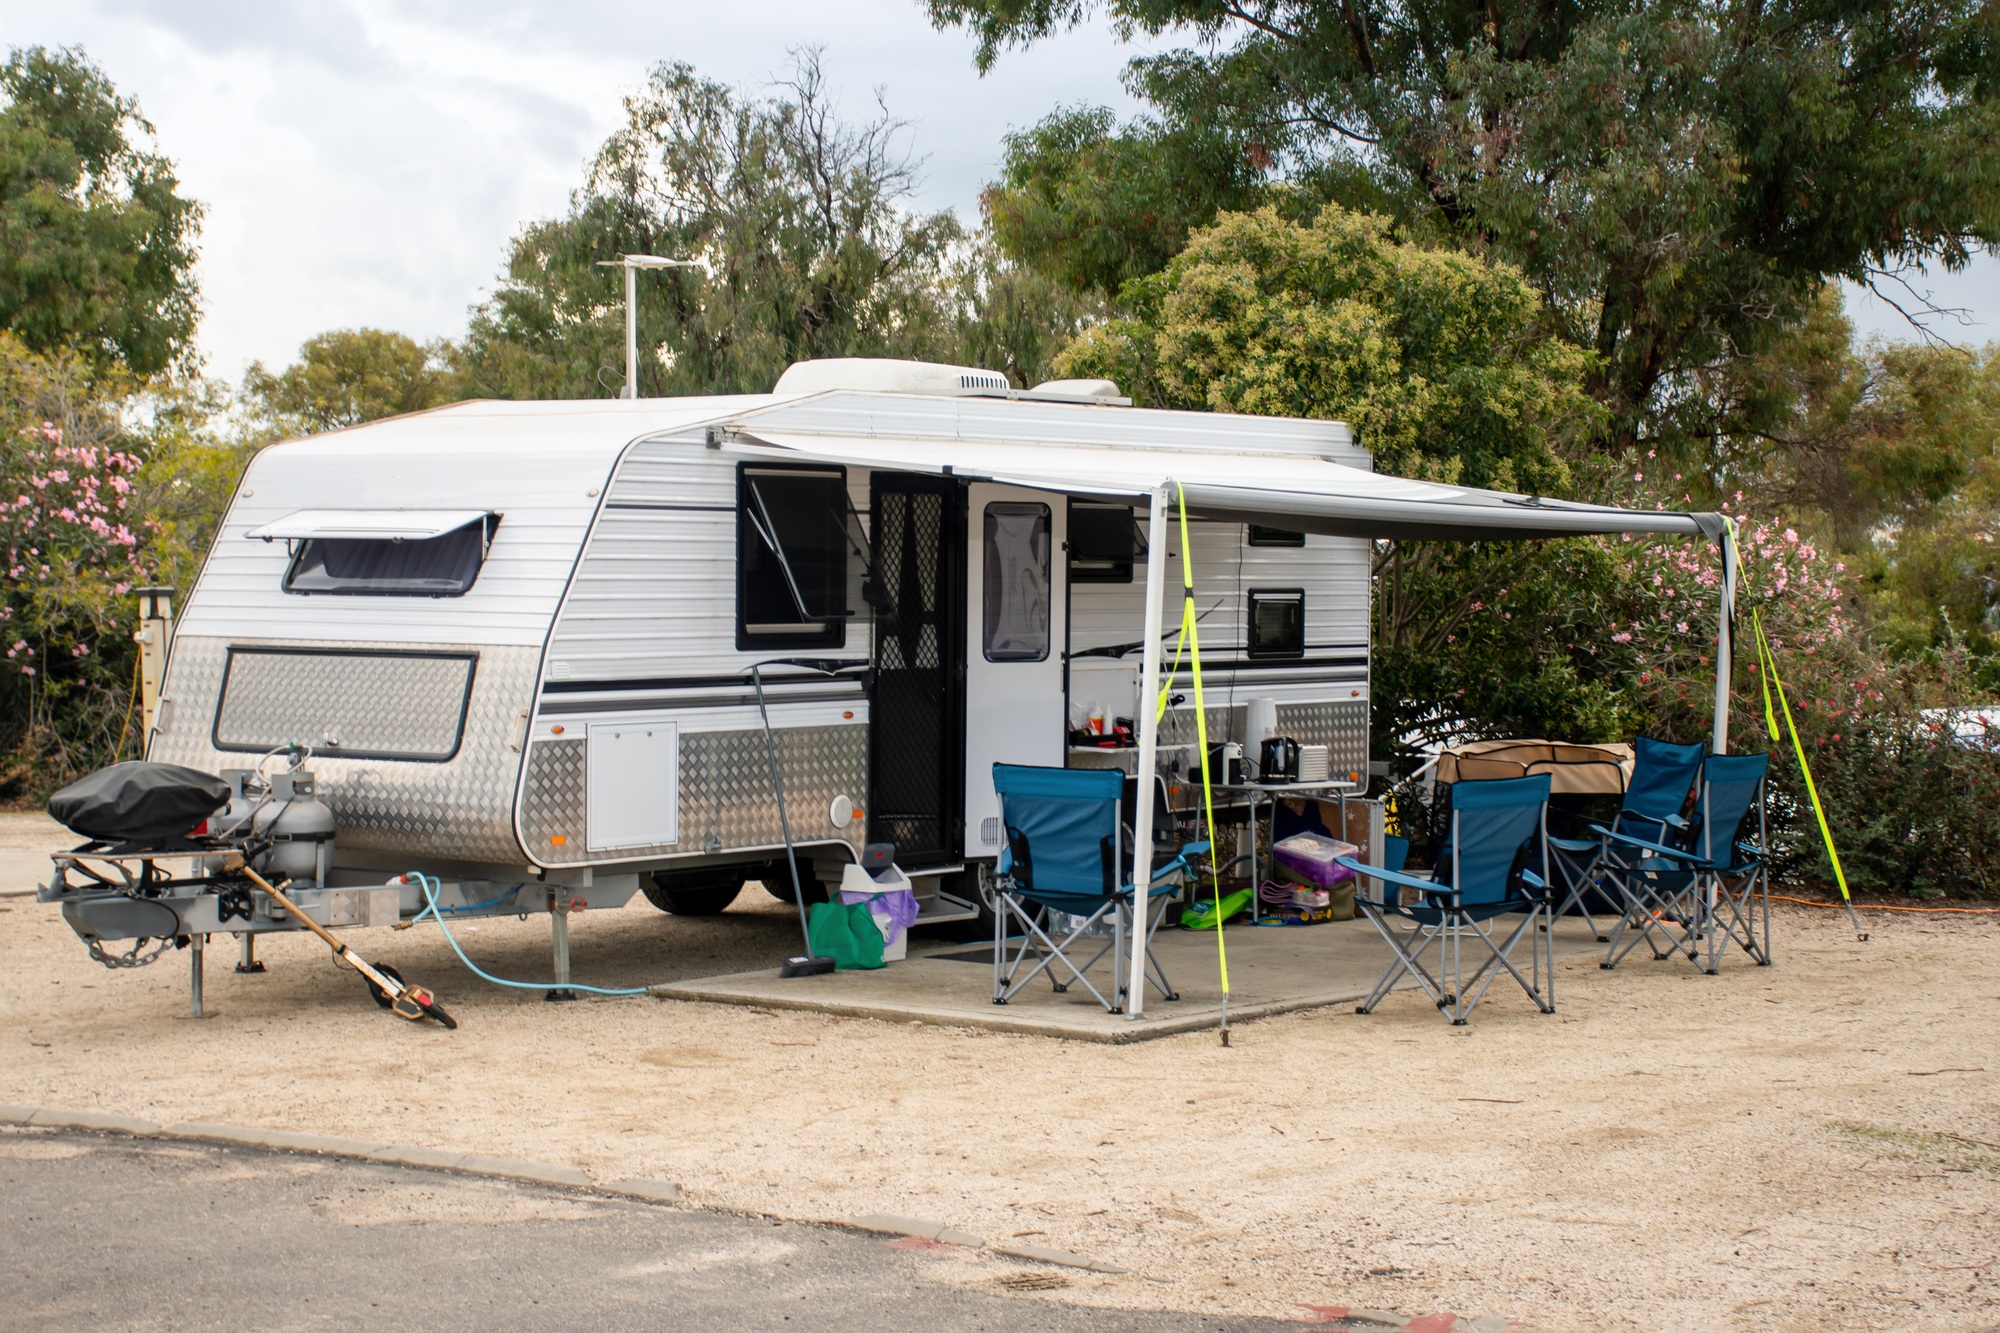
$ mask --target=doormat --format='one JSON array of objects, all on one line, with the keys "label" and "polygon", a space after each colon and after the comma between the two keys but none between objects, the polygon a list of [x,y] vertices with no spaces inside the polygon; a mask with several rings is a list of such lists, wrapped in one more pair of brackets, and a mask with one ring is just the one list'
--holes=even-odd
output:
[{"label": "doormat", "polygon": [[[958,961],[983,964],[990,966],[993,962],[993,949],[990,944],[975,949],[946,953],[923,955],[923,961]],[[1021,937],[1014,937],[1005,941],[1010,951],[1018,949],[1022,942]],[[1086,941],[1080,940],[1076,944],[1081,945]]]},{"label": "doormat", "polygon": [[924,955],[924,961],[958,961],[984,964],[990,966],[993,961],[993,947],[988,945],[976,949],[958,952]]}]

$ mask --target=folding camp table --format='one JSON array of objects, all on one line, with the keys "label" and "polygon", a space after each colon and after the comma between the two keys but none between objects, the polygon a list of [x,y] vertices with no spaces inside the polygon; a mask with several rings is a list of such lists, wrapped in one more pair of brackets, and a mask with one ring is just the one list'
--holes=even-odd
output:
[{"label": "folding camp table", "polygon": [[1346,803],[1350,796],[1360,797],[1365,791],[1365,782],[1325,780],[1312,782],[1267,783],[1253,782],[1211,784],[1220,805],[1224,796],[1247,796],[1251,836],[1252,923],[1260,922],[1264,917],[1261,889],[1262,880],[1255,831],[1257,827],[1260,798],[1267,798],[1274,817],[1277,801],[1282,798],[1316,795],[1314,799],[1325,799],[1328,794],[1339,802],[1341,829],[1340,836],[1344,838],[1347,825]]}]

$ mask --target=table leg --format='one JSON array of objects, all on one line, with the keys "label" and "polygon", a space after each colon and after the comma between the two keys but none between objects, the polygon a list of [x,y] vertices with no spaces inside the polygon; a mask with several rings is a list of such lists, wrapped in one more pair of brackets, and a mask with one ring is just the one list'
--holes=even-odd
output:
[{"label": "table leg", "polygon": [[1252,791],[1250,799],[1251,856],[1252,924],[1259,924],[1262,919],[1261,877],[1257,838],[1258,828],[1258,793]]}]

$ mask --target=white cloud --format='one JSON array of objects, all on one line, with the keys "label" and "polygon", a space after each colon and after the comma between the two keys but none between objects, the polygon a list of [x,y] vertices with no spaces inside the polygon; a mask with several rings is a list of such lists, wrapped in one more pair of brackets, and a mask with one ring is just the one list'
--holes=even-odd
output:
[{"label": "white cloud", "polygon": [[1117,80],[1128,52],[1099,27],[1004,57],[991,77],[976,77],[969,36],[933,31],[916,0],[645,6],[590,0],[561,5],[477,0],[208,0],[73,0],[65,5],[0,0],[8,44],[81,45],[157,127],[160,147],[179,163],[185,190],[207,206],[201,269],[205,316],[199,339],[211,372],[234,378],[252,358],[283,365],[306,337],[329,328],[371,324],[426,338],[461,331],[467,307],[488,291],[519,224],[562,211],[589,155],[620,119],[620,100],[657,60],[687,60],[705,75],[761,91],[786,65],[790,46],[823,44],[829,76],[857,115],[880,85],[893,113],[913,121],[913,148],[927,159],[921,207],[951,207],[972,219],[979,190],[998,165],[1001,136],[1070,101],[1132,107]]}]

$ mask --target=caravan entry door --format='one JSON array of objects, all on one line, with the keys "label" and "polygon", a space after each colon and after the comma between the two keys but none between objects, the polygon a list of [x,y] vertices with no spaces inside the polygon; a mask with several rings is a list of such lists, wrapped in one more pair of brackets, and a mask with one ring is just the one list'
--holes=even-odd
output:
[{"label": "caravan entry door", "polygon": [[965,850],[968,857],[997,856],[1003,841],[991,769],[995,762],[1061,767],[1065,761],[1067,722],[1063,680],[1067,621],[1064,561],[1068,505],[1064,496],[1022,488],[975,482],[968,487],[967,535]]},{"label": "caravan entry door", "polygon": [[871,477],[871,573],[866,597],[873,614],[873,688],[870,706],[868,840],[895,843],[897,863],[907,870],[958,864],[963,844],[963,735],[965,531],[962,484],[950,478],[876,471]]}]

